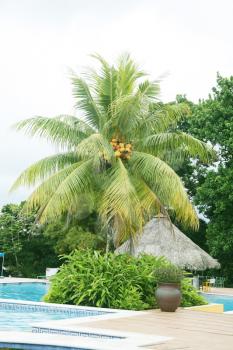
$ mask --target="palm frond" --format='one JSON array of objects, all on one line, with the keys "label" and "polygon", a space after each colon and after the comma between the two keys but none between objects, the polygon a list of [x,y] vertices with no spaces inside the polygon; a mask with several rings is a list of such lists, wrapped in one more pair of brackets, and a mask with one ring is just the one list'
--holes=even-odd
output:
[{"label": "palm frond", "polygon": [[79,194],[73,198],[67,210],[67,214],[70,218],[70,219],[74,218],[81,219],[88,217],[95,209],[96,211],[96,196],[95,191],[90,188],[90,191],[87,193]]},{"label": "palm frond", "polygon": [[91,177],[92,172],[90,171],[91,165],[91,160],[78,162],[64,169],[53,175],[47,180],[42,183],[31,195],[26,203],[25,210],[29,210],[33,208],[40,208],[39,213],[39,217],[41,222],[57,217],[68,211],[74,205],[74,201],[78,202],[78,195],[82,195],[86,193],[91,194]]},{"label": "palm frond", "polygon": [[154,105],[152,108],[152,114],[154,113],[155,122],[154,125],[154,130],[157,132],[163,132],[169,130],[167,129],[171,129],[173,130],[177,127],[177,123],[187,116],[190,112],[188,105],[185,103],[180,103],[178,104],[168,104],[158,105],[158,107]]},{"label": "palm frond", "polygon": [[71,115],[66,115],[62,114],[55,117],[55,118],[64,122],[72,127],[76,128],[77,130],[77,132],[82,132],[87,136],[91,135],[91,134],[95,133],[95,129],[90,126],[87,121],[84,120]]},{"label": "palm frond", "polygon": [[77,152],[81,159],[89,159],[91,158],[102,159],[110,162],[114,157],[114,154],[113,149],[109,142],[100,134],[99,133],[95,133],[81,142],[80,143],[77,148]]},{"label": "palm frond", "polygon": [[120,159],[118,159],[115,165],[109,174],[108,181],[104,184],[102,202],[100,209],[100,213],[102,220],[106,225],[111,224],[117,234],[116,242],[119,243],[125,239],[129,234],[134,235],[142,229],[143,221],[141,206],[137,193],[131,181],[127,170]]},{"label": "palm frond", "polygon": [[173,132],[159,133],[152,135],[145,138],[143,144],[144,149],[153,154],[158,156],[162,153],[167,152],[174,152],[179,149],[182,149],[183,155],[190,156],[194,158],[199,157],[201,161],[205,162],[209,162],[211,158],[213,159],[215,152],[211,146],[197,139],[186,133],[177,131],[178,132]]},{"label": "palm frond", "polygon": [[112,103],[110,107],[111,113],[111,118],[104,124],[103,132],[112,136],[118,134],[123,138],[131,138],[135,135],[135,131],[139,128],[142,123],[143,114],[148,113],[149,106],[153,100],[157,99],[158,89],[158,84],[155,82],[150,82],[147,80],[140,84],[139,83],[138,89],[132,94],[121,96],[115,99]]},{"label": "palm frond", "polygon": [[44,222],[48,219],[56,218],[60,216],[64,213],[68,211],[71,205],[74,201],[74,198],[78,203],[78,196],[82,197],[82,195],[86,193],[89,194],[92,192],[91,189],[92,165],[92,160],[86,160],[78,163],[76,167],[59,185],[47,203],[40,215],[40,221]]},{"label": "palm frond", "polygon": [[66,167],[78,162],[78,158],[77,153],[72,152],[66,153],[58,154],[45,158],[35,163],[28,168],[24,171],[22,173],[15,182],[10,190],[12,191],[16,189],[21,186],[33,186],[39,181],[43,181],[47,178],[53,174]]},{"label": "palm frond", "polygon": [[[176,171],[180,169],[184,164],[184,163],[187,158],[187,151],[183,148],[179,148],[171,150],[167,150],[161,151],[159,153],[159,158],[165,162]],[[148,153],[150,153],[156,156],[158,155],[156,152],[152,151]]]},{"label": "palm frond", "polygon": [[170,210],[175,212],[177,219],[190,226],[194,228],[198,226],[198,220],[197,215],[192,205],[189,200],[186,192],[181,180],[177,174],[167,164],[157,157],[146,153],[134,151],[130,163],[133,172],[140,175],[154,192],[164,206]]},{"label": "palm frond", "polygon": [[158,100],[158,96],[160,92],[160,86],[158,82],[157,81],[151,82],[148,80],[146,80],[139,84],[138,89],[138,95],[139,93],[144,97],[145,97],[151,102],[155,101],[153,100]]},{"label": "palm frond", "polygon": [[70,118],[68,118],[69,122],[66,122],[66,118],[64,116],[56,118],[51,118],[38,116],[38,117],[31,118],[24,120],[20,122],[15,125],[16,130],[23,130],[31,136],[37,136],[42,137],[62,147],[68,147],[68,148],[76,146],[82,140],[91,134],[91,129],[84,128],[82,121],[76,119],[76,124],[70,122]]},{"label": "palm frond", "polygon": [[140,108],[140,99],[135,95],[127,95],[119,98],[114,101],[111,106],[111,113],[112,117],[105,125],[103,131],[111,135],[117,135],[121,138],[126,135],[130,136],[130,135],[139,125],[141,109]]},{"label": "palm frond", "polygon": [[107,115],[111,112],[110,107],[113,101],[115,100],[116,96],[117,71],[114,67],[109,65],[107,61],[101,56],[97,54],[92,55],[92,57],[99,61],[101,65],[100,71],[98,71],[98,73],[94,71],[91,76],[94,82],[94,88],[100,104],[104,109]]},{"label": "palm frond", "polygon": [[101,126],[101,111],[100,111],[98,106],[92,95],[88,85],[86,81],[82,79],[75,75],[74,74],[71,78],[73,86],[73,94],[76,100],[76,107],[81,109],[83,111],[85,118],[90,125],[97,131]]},{"label": "palm frond", "polygon": [[143,137],[148,136],[152,134],[161,133],[171,130],[176,130],[177,125],[179,121],[186,117],[189,112],[189,108],[186,104],[182,103],[178,104],[170,104],[155,103],[151,104],[148,112],[144,114],[141,120],[140,127],[138,130],[139,134]]},{"label": "palm frond", "polygon": [[117,67],[117,87],[116,85],[117,92],[117,96],[119,97],[132,94],[135,88],[136,83],[138,79],[146,75],[145,72],[141,71],[132,59],[128,53],[127,53],[120,56]]},{"label": "palm frond", "polygon": [[42,211],[46,205],[61,183],[79,166],[79,162],[77,162],[65,168],[60,170],[56,173],[52,175],[34,190],[27,200],[26,204],[25,205],[25,211],[29,211],[33,209],[37,209],[37,211],[39,207],[40,211]]},{"label": "palm frond", "polygon": [[138,178],[135,174],[132,174],[132,177],[135,188],[137,192],[137,195],[140,201],[140,204],[145,216],[148,220],[154,215],[164,212],[164,209],[162,204],[159,199],[156,195],[154,191],[150,188],[142,178]]}]

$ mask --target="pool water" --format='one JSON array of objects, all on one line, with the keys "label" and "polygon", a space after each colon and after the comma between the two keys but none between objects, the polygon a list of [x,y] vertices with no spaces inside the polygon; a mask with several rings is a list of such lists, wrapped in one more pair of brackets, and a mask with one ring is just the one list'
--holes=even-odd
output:
[{"label": "pool water", "polygon": [[38,323],[64,319],[79,318],[90,316],[97,316],[107,314],[108,312],[102,310],[82,309],[75,307],[63,306],[59,306],[51,304],[29,303],[31,304],[19,302],[21,303],[6,300],[6,302],[2,301],[0,303],[0,331],[32,331],[32,325],[37,325]]},{"label": "pool water", "polygon": [[31,328],[31,324],[38,323],[55,320],[58,320],[77,317],[77,314],[76,316],[72,316],[65,314],[58,313],[40,312],[24,312],[26,311],[20,312],[4,311],[0,310],[0,330],[3,331],[31,331],[32,327]]},{"label": "pool water", "polygon": [[[0,301],[0,331],[32,331],[32,324],[55,320],[58,320],[70,318],[76,318],[90,316],[96,316],[102,314],[106,314],[106,312],[95,310],[82,310],[75,308],[70,309],[58,307],[48,303],[46,306],[39,304],[33,304],[29,305],[21,302],[24,301],[32,301],[36,302],[41,301],[43,297],[48,291],[49,285],[45,283],[39,283],[0,283],[0,299],[4,299],[7,301]],[[20,300],[20,303],[10,302],[10,299]]]},{"label": "pool water", "polygon": [[233,296],[226,296],[220,295],[206,294],[207,293],[203,294],[204,298],[210,303],[214,303],[223,304],[224,306],[224,311],[233,311]]},{"label": "pool water", "polygon": [[7,299],[25,300],[30,301],[41,301],[44,295],[47,293],[49,286],[47,283],[0,283],[0,298]]}]

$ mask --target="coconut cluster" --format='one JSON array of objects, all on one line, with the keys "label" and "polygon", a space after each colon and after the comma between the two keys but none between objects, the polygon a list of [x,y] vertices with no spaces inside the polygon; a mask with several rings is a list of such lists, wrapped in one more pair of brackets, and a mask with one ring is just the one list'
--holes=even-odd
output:
[{"label": "coconut cluster", "polygon": [[116,158],[119,158],[129,160],[131,156],[132,152],[132,146],[130,143],[126,143],[119,141],[121,140],[116,139],[112,139],[110,142],[111,146],[112,145]]}]

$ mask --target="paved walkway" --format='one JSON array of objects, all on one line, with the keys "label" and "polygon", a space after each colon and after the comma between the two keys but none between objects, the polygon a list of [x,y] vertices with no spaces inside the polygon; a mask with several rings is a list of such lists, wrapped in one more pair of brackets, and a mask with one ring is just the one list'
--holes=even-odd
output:
[{"label": "paved walkway", "polygon": [[[210,293],[218,294],[231,295],[233,296],[233,288],[213,288],[215,287],[211,288]],[[233,347],[232,348],[233,350]]]},{"label": "paved walkway", "polygon": [[120,331],[137,332],[152,335],[168,336],[173,337],[173,339],[162,344],[149,347],[150,349],[159,350],[209,350],[233,350],[233,315],[222,314],[218,314],[196,311],[192,311],[184,309],[180,309],[175,313],[165,313],[158,310],[149,311],[145,314],[133,317],[87,323],[86,323],[84,327],[108,329],[112,329]]}]

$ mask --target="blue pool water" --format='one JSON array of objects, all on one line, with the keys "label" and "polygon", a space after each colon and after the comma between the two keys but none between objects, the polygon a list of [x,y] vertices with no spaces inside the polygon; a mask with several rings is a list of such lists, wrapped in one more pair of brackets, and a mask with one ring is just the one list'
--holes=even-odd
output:
[{"label": "blue pool water", "polygon": [[97,316],[109,313],[101,310],[80,309],[76,307],[71,307],[56,306],[52,304],[34,304],[16,303],[6,300],[6,302],[0,302],[0,331],[13,331],[17,330],[22,331],[29,331],[32,329],[32,325],[48,321],[65,319],[69,318],[77,318],[91,316]]},{"label": "blue pool water", "polygon": [[224,311],[233,311],[233,296],[214,295],[212,295],[214,294],[203,294],[204,298],[210,303],[216,303],[223,304],[224,306]]},{"label": "blue pool water", "polygon": [[49,287],[49,285],[45,283],[0,283],[0,298],[7,299],[27,300],[30,301],[41,301],[43,297],[47,292]]},{"label": "blue pool water", "polygon": [[31,328],[31,324],[44,322],[48,321],[64,319],[72,317],[58,313],[36,312],[14,312],[0,311],[0,330],[3,331],[30,331],[32,327]]},{"label": "blue pool water", "polygon": [[52,304],[48,304],[48,306],[33,305],[21,304],[17,304],[9,302],[4,303],[0,302],[0,330],[3,331],[29,331],[33,328],[30,325],[48,321],[65,319],[69,318],[76,318],[106,314],[106,312],[100,311],[81,310],[76,308],[64,308],[53,306]]},{"label": "blue pool water", "polygon": [[[0,283],[0,298],[6,300],[1,302],[0,303],[0,331],[29,331],[32,329],[31,325],[34,324],[48,321],[82,317],[102,315],[108,313],[103,311],[93,310],[88,310],[75,308],[59,307],[49,304],[45,305],[35,304],[30,305],[21,303],[23,300],[28,301],[40,301],[46,293],[48,289],[48,284],[42,283],[5,283],[7,284]],[[20,300],[20,303],[13,303],[8,299],[13,299]]]}]

